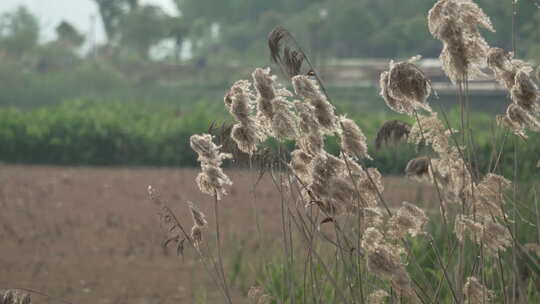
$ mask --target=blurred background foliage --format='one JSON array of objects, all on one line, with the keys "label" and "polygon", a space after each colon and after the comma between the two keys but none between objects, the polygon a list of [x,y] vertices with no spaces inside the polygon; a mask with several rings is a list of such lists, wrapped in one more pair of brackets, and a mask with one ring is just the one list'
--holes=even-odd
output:
[{"label": "blurred background foliage", "polygon": [[[56,38],[43,42],[40,20],[24,7],[0,15],[0,160],[7,162],[85,165],[130,165],[189,166],[195,164],[194,156],[188,148],[188,136],[208,129],[212,122],[231,121],[222,104],[223,94],[235,80],[248,78],[255,67],[269,65],[266,37],[269,31],[277,25],[283,25],[295,34],[318,67],[335,60],[371,58],[386,60],[409,57],[419,54],[425,57],[438,57],[442,45],[430,36],[426,24],[426,15],[434,0],[399,1],[389,0],[277,0],[273,1],[233,0],[174,0],[180,14],[170,15],[156,5],[143,4],[136,0],[93,0],[97,5],[107,37],[106,43],[98,44],[66,20],[56,25]],[[328,87],[330,94],[339,110],[357,121],[372,142],[378,129],[385,120],[399,118],[388,111],[378,93],[378,87],[374,86]],[[529,1],[521,1],[517,20],[518,56],[540,62],[540,11]],[[485,95],[477,100],[475,116],[479,122],[478,156],[487,161],[491,157],[493,121],[497,110],[504,108],[505,98],[493,99]],[[491,45],[511,49],[511,1],[476,0],[491,18],[498,32],[484,34]],[[394,149],[373,152],[377,166],[387,173],[402,173],[406,162],[417,154],[415,147],[406,147],[398,152]],[[456,95],[433,100],[451,113],[456,105]],[[520,149],[519,153],[527,153],[527,159],[537,159],[540,148],[529,144]],[[532,174],[533,166],[529,164],[522,169]],[[336,144],[329,141],[330,148],[337,152]]]}]

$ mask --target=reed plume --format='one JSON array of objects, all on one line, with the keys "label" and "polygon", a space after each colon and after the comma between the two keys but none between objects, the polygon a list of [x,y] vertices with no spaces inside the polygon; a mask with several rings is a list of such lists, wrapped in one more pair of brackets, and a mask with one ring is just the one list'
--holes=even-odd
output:
[{"label": "reed plume", "polygon": [[504,196],[504,192],[510,188],[511,182],[502,176],[495,174],[489,172],[476,187],[476,193],[474,203],[476,214],[486,217],[496,216],[503,219],[506,214],[503,213],[504,208],[503,204],[505,203]]},{"label": "reed plume", "polygon": [[354,158],[361,158],[372,159],[369,155],[365,136],[362,131],[354,121],[343,116],[340,119],[341,128],[341,132],[339,133],[341,141],[341,149],[350,156]]},{"label": "reed plume", "polygon": [[315,109],[311,104],[300,101],[295,101],[294,105],[298,114],[299,126],[299,136],[297,144],[304,151],[312,156],[318,155],[324,149],[324,137],[321,126],[316,118]]},{"label": "reed plume", "polygon": [[420,180],[422,180],[429,179],[430,175],[429,164],[429,158],[427,157],[418,157],[413,159],[408,162],[406,167],[405,170],[406,176]]},{"label": "reed plume", "polygon": [[367,304],[383,304],[386,298],[387,298],[391,295],[387,292],[385,291],[380,289],[380,290],[375,291],[369,295]]},{"label": "reed plume", "polygon": [[433,37],[437,38],[443,42],[443,49],[440,56],[444,71],[454,84],[461,80],[472,79],[476,79],[485,75],[480,68],[486,64],[486,59],[489,47],[485,39],[481,36],[479,28],[484,28],[493,32],[495,31],[489,18],[477,4],[470,0],[438,0],[428,14],[428,24],[429,30]]},{"label": "reed plume", "polygon": [[388,145],[389,144],[394,145],[404,140],[408,139],[411,127],[408,123],[402,121],[396,120],[391,120],[385,122],[378,131],[376,136],[375,143],[375,149],[378,150],[384,145]]},{"label": "reed plume", "polygon": [[3,304],[31,304],[32,302],[30,294],[22,292],[19,292],[15,290],[6,290],[4,291],[0,290],[0,303]]},{"label": "reed plume", "polygon": [[421,109],[431,112],[432,111],[426,100],[431,93],[431,86],[424,74],[414,63],[420,58],[417,56],[405,61],[395,63],[391,60],[389,70],[383,72],[380,76],[380,94],[391,109],[396,112],[409,115],[413,115],[414,111]]},{"label": "reed plume", "polygon": [[401,207],[398,209],[397,213],[390,218],[388,223],[389,227],[388,231],[388,235],[393,238],[397,240],[402,238],[408,234],[414,237],[420,234],[423,234],[424,232],[423,228],[428,221],[428,217],[426,216],[424,211],[420,208],[412,204],[407,202],[403,202]]},{"label": "reed plume", "polygon": [[297,139],[297,123],[295,114],[291,110],[291,103],[283,98],[279,97],[274,99],[272,103],[273,107],[274,114],[271,120],[271,125],[274,136],[276,138],[279,140],[290,139]]},{"label": "reed plume", "polygon": [[506,115],[501,116],[497,116],[497,120],[500,125],[503,125],[510,129],[514,134],[521,137],[525,139],[528,138],[526,131],[528,129],[536,132],[540,131],[540,123],[537,118],[536,118],[516,103],[511,103],[508,107],[506,111]]},{"label": "reed plume", "polygon": [[253,117],[254,95],[251,89],[251,83],[246,80],[241,80],[234,83],[230,90],[225,96],[224,101],[226,106],[231,114],[238,122],[238,123],[234,125],[231,131],[231,137],[237,144],[238,148],[242,151],[251,155],[257,150],[257,145],[264,140],[264,133],[261,129],[258,121]]},{"label": "reed plume", "polygon": [[376,228],[370,227],[365,232],[362,241],[362,247],[367,253],[367,265],[369,270],[381,279],[389,280],[391,283],[393,288],[397,290],[401,296],[407,297],[413,302],[417,302],[417,298],[411,286],[411,280],[399,255],[401,251],[397,248],[386,243],[384,236]]},{"label": "reed plume", "polygon": [[471,276],[472,277],[468,277],[464,286],[465,304],[478,304],[491,303],[493,296],[493,292],[489,290],[475,277]]},{"label": "reed plume", "polygon": [[297,95],[313,106],[315,110],[315,116],[324,133],[331,134],[338,131],[338,119],[335,113],[335,108],[328,100],[321,90],[316,81],[311,79],[307,76],[303,75],[297,75],[292,78],[293,87]]},{"label": "reed plume", "polygon": [[220,152],[220,146],[215,145],[212,141],[212,136],[209,134],[204,134],[200,135],[192,135],[190,139],[191,148],[198,154],[198,159],[201,164],[202,172],[197,176],[196,181],[201,192],[210,195],[216,195],[218,200],[220,200],[222,196],[227,194],[225,187],[232,185],[232,182],[226,174],[222,170],[221,166],[224,159],[232,158],[232,155]]}]

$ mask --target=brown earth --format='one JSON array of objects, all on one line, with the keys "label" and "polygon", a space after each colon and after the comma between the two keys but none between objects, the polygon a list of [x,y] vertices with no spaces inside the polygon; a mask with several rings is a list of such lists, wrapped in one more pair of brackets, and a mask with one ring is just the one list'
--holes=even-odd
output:
[{"label": "brown earth", "polygon": [[[195,202],[207,216],[212,230],[214,221],[211,197],[199,194],[194,182],[197,171],[193,169],[115,168],[89,168],[0,165],[0,289],[15,288],[26,288],[46,293],[54,298],[33,295],[34,303],[61,303],[59,299],[74,303],[223,303],[219,292],[198,262],[194,253],[187,248],[184,258],[176,256],[173,247],[167,251],[161,246],[165,233],[158,218],[156,206],[148,201],[146,191],[148,185],[153,185],[185,225],[189,228],[192,222],[186,206],[188,200]],[[281,212],[279,194],[275,189],[270,178],[265,177],[257,187],[255,203],[250,190],[257,174],[239,170],[227,171],[235,185],[220,203],[225,257],[229,271],[235,263],[240,265],[234,280],[233,295],[237,303],[247,303],[245,296],[247,289],[252,285],[260,258],[247,258],[278,253]],[[402,178],[385,178],[385,198],[393,204],[406,200],[431,204],[435,196],[430,188]],[[255,204],[262,234],[259,238],[253,213]]]}]

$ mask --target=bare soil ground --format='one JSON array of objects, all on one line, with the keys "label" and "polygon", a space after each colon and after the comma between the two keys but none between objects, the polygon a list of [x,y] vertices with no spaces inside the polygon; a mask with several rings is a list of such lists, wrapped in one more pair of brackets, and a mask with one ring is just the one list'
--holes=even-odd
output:
[{"label": "bare soil ground", "polygon": [[[0,289],[25,288],[41,291],[57,299],[35,296],[34,303],[61,303],[58,299],[63,299],[71,303],[222,303],[219,292],[197,262],[195,255],[188,250],[183,258],[176,256],[173,249],[167,251],[160,247],[165,235],[156,214],[159,210],[147,200],[147,185],[153,185],[186,226],[191,227],[191,219],[185,204],[188,200],[196,202],[207,215],[211,228],[214,222],[211,198],[199,193],[194,182],[197,169],[116,168],[74,168],[35,166],[0,165]],[[272,255],[272,250],[279,248],[280,210],[279,194],[268,177],[264,178],[256,189],[256,202],[251,191],[256,174],[246,171],[228,171],[235,185],[221,203],[222,215],[221,220],[225,245],[225,255],[239,257],[242,268],[234,284],[234,296],[238,303],[246,303],[245,294],[253,279],[252,273],[257,269],[257,260],[249,259],[246,252],[252,255],[262,252]],[[393,205],[405,200],[429,204],[436,199],[431,188],[398,177],[385,178],[385,196]],[[254,205],[256,206],[263,234],[259,239],[254,218]],[[227,261],[229,269],[234,262]]]}]

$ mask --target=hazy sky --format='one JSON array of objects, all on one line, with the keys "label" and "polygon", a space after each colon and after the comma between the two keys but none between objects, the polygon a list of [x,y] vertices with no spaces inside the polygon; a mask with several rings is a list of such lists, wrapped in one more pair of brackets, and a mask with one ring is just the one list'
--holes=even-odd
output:
[{"label": "hazy sky", "polygon": [[[96,5],[93,0],[0,0],[0,14],[13,9],[21,5],[25,6],[34,14],[38,17],[42,28],[42,39],[47,40],[54,38],[54,34],[55,28],[62,20],[66,20],[76,26],[79,31],[86,34],[90,34],[92,30],[91,16],[99,17]],[[160,5],[167,12],[171,14],[176,14],[176,10],[172,0],[142,0],[141,3],[148,3]],[[105,37],[100,18],[96,18],[96,37],[97,41],[103,41]]]}]

